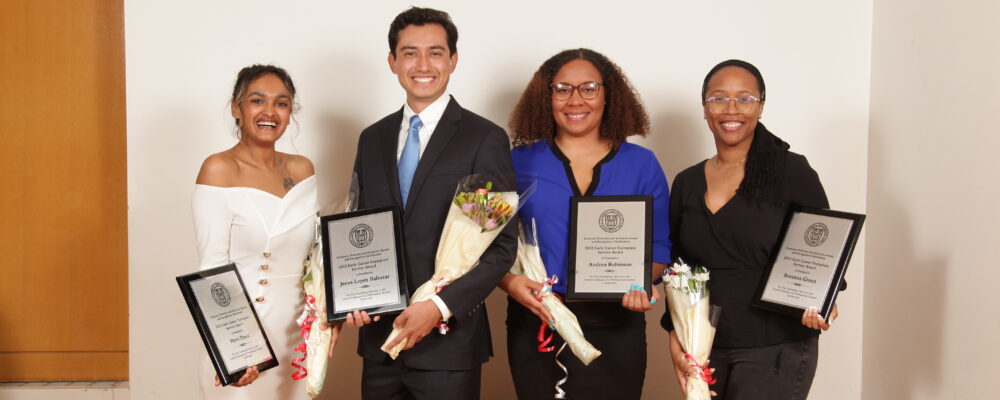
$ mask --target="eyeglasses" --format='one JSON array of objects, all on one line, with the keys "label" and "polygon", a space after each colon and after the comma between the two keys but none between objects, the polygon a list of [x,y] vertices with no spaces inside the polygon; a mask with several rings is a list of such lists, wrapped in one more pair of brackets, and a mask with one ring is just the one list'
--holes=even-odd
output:
[{"label": "eyeglasses", "polygon": [[571,97],[574,90],[578,92],[581,98],[588,100],[592,100],[598,97],[602,83],[598,82],[585,82],[575,86],[567,83],[558,82],[550,84],[554,99],[562,101],[567,100]]},{"label": "eyeglasses", "polygon": [[731,101],[735,101],[735,108],[740,113],[749,113],[755,110],[757,106],[762,100],[753,96],[733,97],[710,97],[704,100],[710,112],[715,113],[722,113],[727,109]]}]

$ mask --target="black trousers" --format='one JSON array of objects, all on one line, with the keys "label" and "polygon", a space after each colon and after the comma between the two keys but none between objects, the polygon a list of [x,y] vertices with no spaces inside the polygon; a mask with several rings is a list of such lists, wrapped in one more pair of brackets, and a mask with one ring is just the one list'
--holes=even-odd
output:
[{"label": "black trousers", "polygon": [[385,362],[376,362],[364,358],[362,376],[362,398],[366,400],[474,400],[480,398],[481,376],[481,366],[470,370],[423,370],[408,368],[402,362],[389,359]]},{"label": "black trousers", "polygon": [[719,394],[713,400],[768,400],[773,399],[806,400],[817,368],[818,346],[818,335],[804,341],[785,343],[764,347],[727,349],[713,348],[710,358],[710,367],[715,368],[716,384],[710,387]]},{"label": "black trousers", "polygon": [[[641,398],[647,360],[644,314],[625,310],[619,303],[565,303],[578,317],[585,336],[603,354],[586,367],[567,347],[557,359],[569,370],[569,379],[561,387],[568,395],[567,399],[580,400],[594,399],[637,400]],[[541,320],[514,300],[508,298],[507,340],[509,361],[518,400],[551,400],[556,392],[555,384],[567,375],[556,364],[556,352],[565,341],[556,333],[548,346],[555,346],[555,352],[539,352],[537,336]]]}]

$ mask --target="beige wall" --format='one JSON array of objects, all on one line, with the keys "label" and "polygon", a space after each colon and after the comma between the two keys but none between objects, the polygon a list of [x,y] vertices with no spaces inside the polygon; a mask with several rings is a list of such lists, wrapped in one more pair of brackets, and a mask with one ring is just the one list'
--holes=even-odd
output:
[{"label": "beige wall", "polygon": [[[267,1],[171,1],[130,0],[125,3],[128,133],[130,336],[130,381],[134,399],[194,398],[194,372],[197,356],[203,349],[173,279],[196,268],[196,257],[189,201],[195,175],[203,158],[234,144],[226,100],[238,68],[254,62],[273,62],[288,68],[297,84],[303,109],[297,116],[301,129],[291,127],[278,148],[309,156],[317,166],[321,200],[331,211],[344,195],[359,130],[401,106],[404,94],[386,66],[386,33],[390,19],[413,2],[296,2],[282,5]],[[629,2],[582,1],[568,2],[516,0],[502,4],[456,1],[426,1],[421,4],[450,11],[460,30],[459,63],[449,88],[463,105],[504,126],[519,93],[541,61],[562,49],[585,46],[604,52],[624,69],[640,92],[652,119],[653,135],[638,142],[654,150],[671,179],[679,170],[714,154],[698,101],[701,79],[712,65],[727,58],[743,58],[759,66],[766,77],[769,97],[763,119],[773,131],[791,143],[794,151],[805,154],[819,173],[835,208],[863,213],[866,207],[869,80],[872,0],[816,3],[799,1]],[[841,320],[821,340],[821,360],[812,400],[859,398],[861,383],[861,335],[864,259],[858,256],[847,275],[852,287],[840,299]],[[505,354],[504,299],[496,292],[489,302],[497,356],[485,366],[484,399],[511,399],[512,391]],[[662,305],[649,314],[649,365],[645,389],[646,398],[669,399],[679,397],[665,353],[666,337],[657,325]],[[342,339],[329,374],[327,398],[356,399],[359,385],[359,361],[353,350],[357,337],[352,331]]]},{"label": "beige wall", "polygon": [[998,377],[1000,319],[997,315],[996,283],[1000,277],[996,263],[1000,254],[1000,216],[995,209],[1000,192],[996,155],[1000,142],[1000,48],[996,25],[1000,4],[993,0],[968,0],[951,2],[876,0],[874,11],[868,201],[869,210],[864,329],[864,399],[975,399],[998,398],[993,385]]}]

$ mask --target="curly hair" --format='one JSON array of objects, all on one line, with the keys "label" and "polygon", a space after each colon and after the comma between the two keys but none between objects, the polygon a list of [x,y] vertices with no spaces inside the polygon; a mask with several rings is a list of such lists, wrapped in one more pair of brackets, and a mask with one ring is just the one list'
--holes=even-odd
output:
[{"label": "curly hair", "polygon": [[573,60],[584,60],[591,63],[599,72],[603,80],[602,88],[605,92],[605,108],[600,127],[600,135],[611,140],[616,147],[628,137],[634,135],[647,136],[649,129],[649,120],[638,94],[618,66],[603,55],[590,49],[580,48],[560,52],[544,62],[534,74],[513,111],[509,124],[514,137],[513,142],[515,146],[527,145],[541,140],[554,140],[556,133],[556,125],[552,111],[552,94],[550,86],[554,77],[563,66]]}]

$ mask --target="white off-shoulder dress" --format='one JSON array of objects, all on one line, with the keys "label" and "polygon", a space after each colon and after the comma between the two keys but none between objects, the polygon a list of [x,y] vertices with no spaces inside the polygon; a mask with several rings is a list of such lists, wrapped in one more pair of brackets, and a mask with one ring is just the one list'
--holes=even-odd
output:
[{"label": "white off-shoulder dress", "polygon": [[192,205],[201,270],[235,262],[249,295],[277,357],[279,366],[266,371],[251,385],[244,387],[214,387],[215,373],[207,354],[203,352],[197,379],[203,399],[245,399],[250,400],[307,399],[304,382],[292,380],[291,375],[296,371],[291,365],[291,359],[301,356],[292,350],[301,341],[300,330],[295,323],[303,308],[303,294],[300,280],[303,274],[303,262],[314,241],[316,216],[318,210],[315,174],[297,184],[282,198],[258,189],[242,187],[220,187],[197,184],[193,194]]}]

